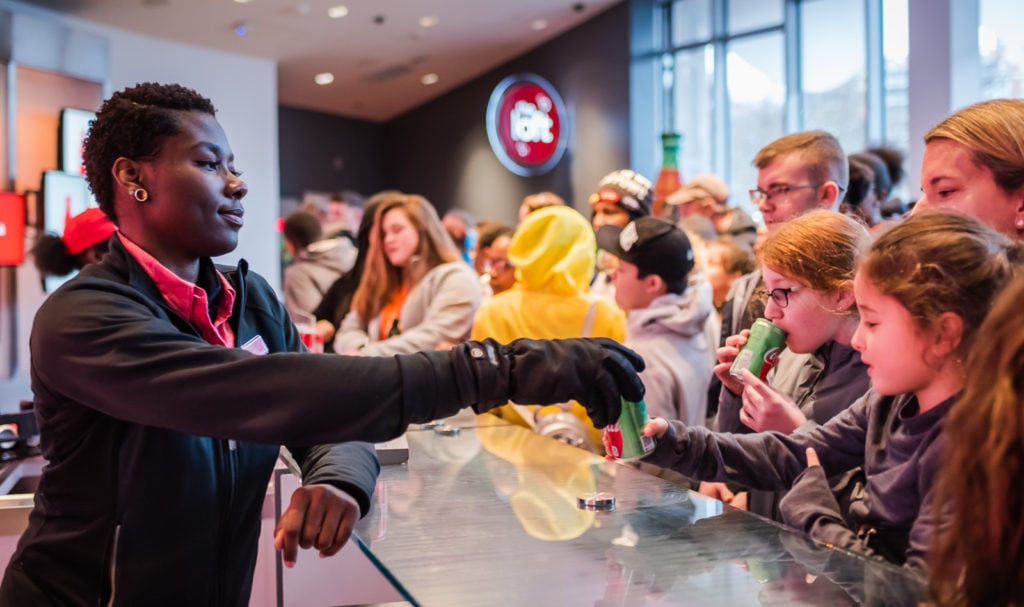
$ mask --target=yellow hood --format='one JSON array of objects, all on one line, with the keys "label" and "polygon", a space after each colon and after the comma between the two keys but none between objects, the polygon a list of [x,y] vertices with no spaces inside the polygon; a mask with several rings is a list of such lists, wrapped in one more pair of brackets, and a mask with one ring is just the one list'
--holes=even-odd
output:
[{"label": "yellow hood", "polygon": [[517,229],[510,244],[508,258],[515,268],[517,281],[523,289],[564,294],[582,293],[588,290],[593,275],[596,258],[596,241],[590,222],[575,209],[565,206],[555,206],[541,209],[530,213]]}]

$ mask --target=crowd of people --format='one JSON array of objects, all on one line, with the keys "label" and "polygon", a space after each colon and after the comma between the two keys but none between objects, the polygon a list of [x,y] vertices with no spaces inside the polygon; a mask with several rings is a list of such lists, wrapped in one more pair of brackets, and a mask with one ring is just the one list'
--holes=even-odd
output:
[{"label": "crowd of people", "polygon": [[[1024,462],[1024,394],[1019,304],[1024,282],[1024,100],[994,100],[962,108],[928,131],[921,175],[922,196],[912,205],[891,195],[904,173],[902,154],[884,145],[847,154],[835,137],[820,129],[790,134],[766,144],[752,160],[759,173],[748,194],[760,217],[743,212],[720,177],[700,174],[666,199],[674,219],[653,216],[651,180],[631,169],[612,169],[577,206],[548,191],[524,198],[516,225],[452,210],[442,216],[424,196],[396,191],[340,196],[319,216],[304,209],[285,218],[283,233],[292,263],[283,271],[283,302],[248,268],[216,268],[209,258],[234,249],[246,186],[234,170],[230,148],[209,101],[182,86],[145,84],[115,94],[99,112],[84,149],[90,184],[111,227],[100,229],[110,253],[49,299],[39,313],[33,335],[33,384],[46,455],[61,464],[44,473],[40,501],[0,589],[3,600],[67,591],[107,601],[115,592],[147,597],[143,560],[120,560],[143,551],[152,516],[166,515],[168,503],[183,505],[161,532],[196,540],[171,565],[199,579],[213,571],[230,585],[196,589],[231,603],[247,595],[252,571],[255,496],[269,473],[266,444],[290,444],[308,474],[279,526],[278,544],[291,564],[298,546],[336,553],[369,503],[377,465],[364,442],[396,436],[410,422],[438,419],[467,406],[540,431],[548,414],[574,420],[580,429],[568,442],[602,453],[601,428],[618,418],[620,396],[645,402],[652,419],[643,432],[659,440],[645,461],[683,474],[697,491],[804,531],[816,540],[896,564],[930,582],[933,599],[941,605],[1024,604],[1024,501],[1014,489]],[[730,371],[758,318],[786,332],[785,347],[766,377]],[[313,316],[331,355],[306,356],[288,317]],[[185,502],[177,485],[142,481],[141,470],[184,481],[202,469],[206,489]],[[86,464],[118,472],[83,495],[70,490],[70,477]],[[224,504],[223,461],[248,478]],[[230,543],[236,572],[209,561]],[[43,563],[63,573],[59,584],[34,574]],[[82,563],[108,568],[108,577],[84,575]],[[145,396],[145,407],[119,398],[123,389]],[[120,490],[131,479],[143,492]],[[198,462],[176,453],[203,453]]]}]

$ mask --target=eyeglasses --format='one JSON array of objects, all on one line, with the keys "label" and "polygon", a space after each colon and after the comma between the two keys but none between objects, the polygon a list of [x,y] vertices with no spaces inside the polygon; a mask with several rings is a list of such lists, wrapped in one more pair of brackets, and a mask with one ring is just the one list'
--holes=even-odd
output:
[{"label": "eyeglasses", "polygon": [[761,298],[769,298],[780,308],[787,308],[789,304],[789,297],[791,293],[797,292],[801,289],[794,287],[790,288],[778,288],[770,290],[760,290],[755,293]]},{"label": "eyeglasses", "polygon": [[763,200],[769,200],[775,197],[786,196],[793,191],[803,189],[819,188],[823,184],[806,184],[808,185],[788,186],[773,186],[767,191],[756,188],[748,191],[750,198],[753,203],[758,204]]},{"label": "eyeglasses", "polygon": [[498,272],[514,268],[513,264],[507,260],[498,260],[494,261],[489,261],[484,264],[484,271],[489,272],[493,270]]}]

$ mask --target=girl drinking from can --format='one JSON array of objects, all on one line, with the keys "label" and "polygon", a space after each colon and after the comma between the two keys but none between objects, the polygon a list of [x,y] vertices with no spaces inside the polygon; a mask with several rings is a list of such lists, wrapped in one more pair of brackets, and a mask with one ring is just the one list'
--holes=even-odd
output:
[{"label": "girl drinking from can", "polygon": [[[809,421],[819,424],[827,422],[868,390],[869,379],[860,355],[850,344],[859,321],[853,290],[853,281],[857,263],[870,243],[870,236],[865,226],[852,218],[833,211],[815,210],[782,224],[766,241],[761,252],[762,273],[766,288],[765,318],[786,333],[786,349],[779,357],[777,367],[762,381],[755,377],[744,383],[730,374],[730,367],[750,335],[749,329],[727,339],[726,345],[718,350],[718,364],[714,370],[723,383],[715,426],[717,431],[742,432],[775,430],[787,434]],[[768,490],[734,494],[721,483],[703,483],[700,492],[779,521],[778,502],[782,495]]]},{"label": "girl drinking from can", "polygon": [[[926,554],[943,519],[934,507],[933,492],[940,459],[939,436],[941,423],[964,385],[963,360],[993,298],[1013,274],[1022,256],[1021,246],[970,218],[952,214],[922,212],[883,234],[871,247],[853,282],[861,321],[850,343],[859,351],[872,379],[872,390],[827,423],[795,433],[764,432],[748,435],[725,434],[655,418],[643,432],[659,438],[658,445],[646,461],[673,469],[699,480],[734,480],[761,489],[791,488],[779,507],[786,523],[825,543],[896,562],[914,571],[927,571]],[[825,478],[859,466],[864,468],[866,483],[864,498],[840,508]]]}]

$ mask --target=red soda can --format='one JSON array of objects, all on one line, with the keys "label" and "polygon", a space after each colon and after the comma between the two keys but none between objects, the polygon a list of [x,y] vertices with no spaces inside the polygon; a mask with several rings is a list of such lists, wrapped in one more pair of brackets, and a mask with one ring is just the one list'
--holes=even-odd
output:
[{"label": "red soda can", "polygon": [[609,424],[604,430],[608,455],[615,459],[636,459],[648,454],[655,449],[656,443],[655,438],[643,436],[642,431],[649,419],[644,401],[635,402],[621,399],[622,409],[618,423]]},{"label": "red soda can", "polygon": [[300,327],[299,330],[301,340],[310,353],[324,353],[324,344],[322,335],[315,328],[309,329],[304,327]]},{"label": "red soda can", "polygon": [[742,380],[742,370],[746,369],[763,381],[769,370],[775,366],[787,336],[786,332],[769,321],[762,318],[755,321],[750,330],[750,334],[746,343],[740,351],[730,369],[730,374],[738,379]]}]

